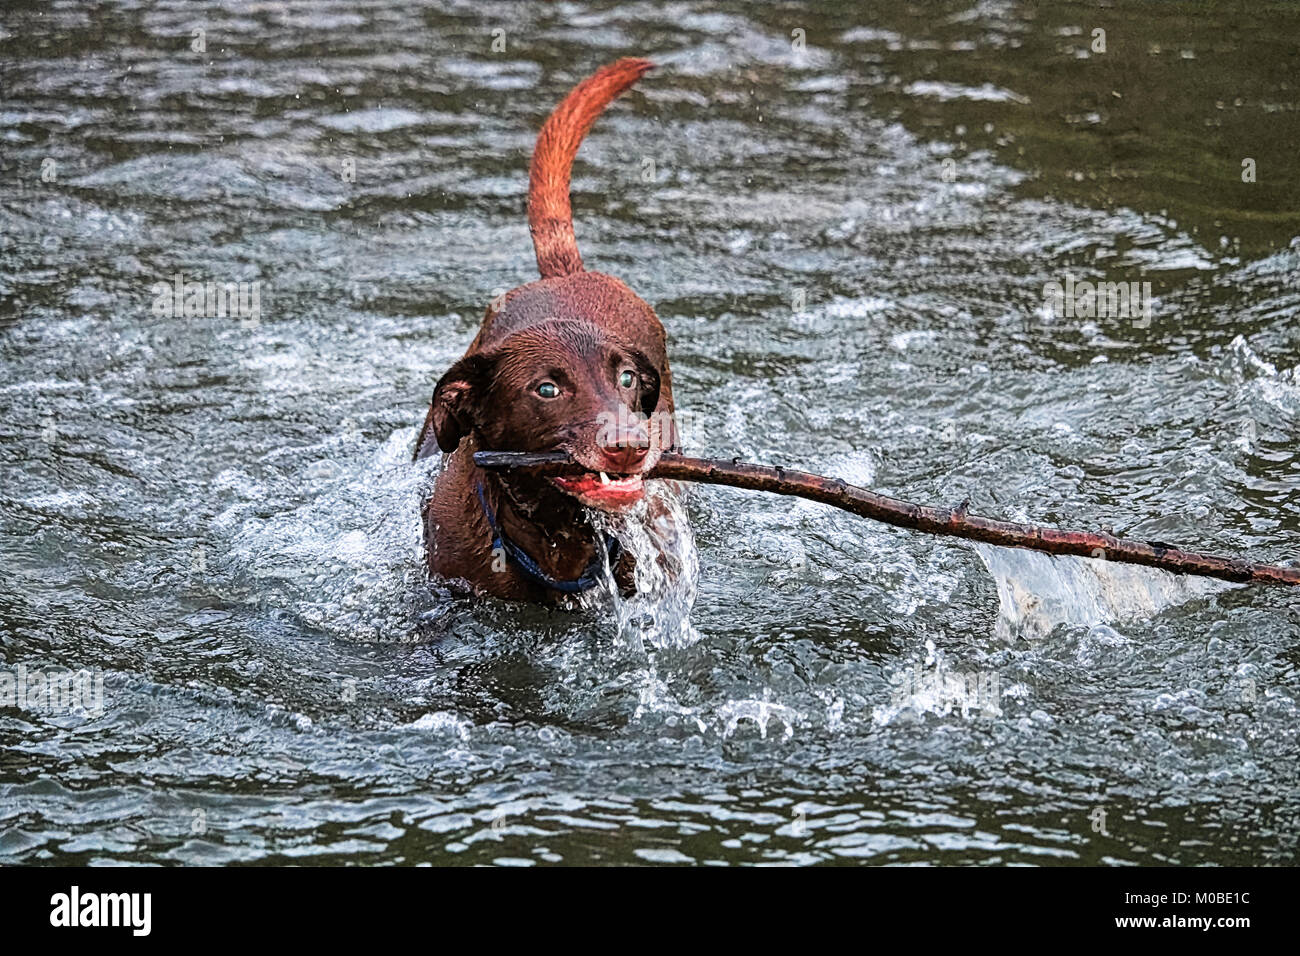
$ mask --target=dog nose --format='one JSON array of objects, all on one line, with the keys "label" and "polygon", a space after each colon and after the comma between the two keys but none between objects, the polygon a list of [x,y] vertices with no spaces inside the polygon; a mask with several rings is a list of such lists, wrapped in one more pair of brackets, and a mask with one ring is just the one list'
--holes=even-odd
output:
[{"label": "dog nose", "polygon": [[607,471],[628,472],[636,470],[646,458],[649,450],[649,433],[643,426],[636,426],[617,429],[615,433],[604,437],[599,444],[602,456],[608,463]]}]

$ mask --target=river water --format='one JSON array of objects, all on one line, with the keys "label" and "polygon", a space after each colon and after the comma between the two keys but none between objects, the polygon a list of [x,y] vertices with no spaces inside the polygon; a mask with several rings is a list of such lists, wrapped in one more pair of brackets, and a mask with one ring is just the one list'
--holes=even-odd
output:
[{"label": "river water", "polygon": [[[577,614],[451,601],[427,582],[421,565],[418,508],[437,471],[409,458],[432,384],[467,345],[489,298],[535,276],[523,211],[527,160],[539,122],[575,80],[618,55],[650,55],[662,65],[598,121],[574,172],[578,236],[588,266],[619,275],[656,307],[667,328],[688,452],[794,465],[930,504],[969,500],[975,513],[1118,533],[1280,562],[1300,558],[1300,191],[1295,184],[1297,12],[1262,4],[1054,5],[989,0],[907,5],[693,3],[6,3],[0,21],[0,661],[11,677],[84,669],[103,689],[77,706],[0,706],[0,861],[34,863],[1296,863],[1300,823],[1300,593],[1194,583],[1094,562],[972,547],[886,528],[814,504],[702,486],[685,498],[694,538],[677,543],[685,584],[638,602],[601,601]],[[1063,315],[1044,300],[1047,282],[1150,282],[1149,316]],[[176,279],[256,284],[257,306],[236,316],[159,314]]]}]

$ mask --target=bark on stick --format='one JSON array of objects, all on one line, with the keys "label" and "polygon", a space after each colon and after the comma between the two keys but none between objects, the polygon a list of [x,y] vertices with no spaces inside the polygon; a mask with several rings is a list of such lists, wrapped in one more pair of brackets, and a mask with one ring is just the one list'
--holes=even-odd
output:
[{"label": "bark on stick", "polygon": [[[936,535],[954,537],[1060,555],[1072,555],[1161,568],[1175,573],[1211,577],[1234,582],[1300,585],[1300,568],[1255,563],[1244,559],[1182,550],[1167,544],[1119,538],[1103,532],[1069,531],[970,515],[963,506],[952,508],[926,506],[888,497],[842,481],[791,469],[733,461],[664,454],[647,477],[721,485],[800,497],[819,502],[884,523]],[[583,470],[565,453],[476,452],[475,464],[487,469],[525,469],[546,475]]]}]

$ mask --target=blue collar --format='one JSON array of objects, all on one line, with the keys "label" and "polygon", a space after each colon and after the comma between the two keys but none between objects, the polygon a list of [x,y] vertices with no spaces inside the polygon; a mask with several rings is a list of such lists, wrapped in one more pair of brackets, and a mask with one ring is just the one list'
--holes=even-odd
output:
[{"label": "blue collar", "polygon": [[616,564],[622,553],[622,546],[614,536],[602,534],[605,554],[598,548],[591,562],[579,577],[570,581],[562,581],[548,575],[535,560],[516,544],[504,535],[486,498],[482,481],[477,481],[476,488],[479,500],[493,536],[492,546],[494,550],[501,549],[507,557],[526,578],[549,589],[565,593],[581,593],[596,587],[602,580],[606,558],[611,568]]}]

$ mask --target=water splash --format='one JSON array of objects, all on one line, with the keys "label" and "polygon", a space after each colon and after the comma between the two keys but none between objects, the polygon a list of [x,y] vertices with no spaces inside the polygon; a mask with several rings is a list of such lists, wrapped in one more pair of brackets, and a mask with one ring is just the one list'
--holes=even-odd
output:
[{"label": "water splash", "polygon": [[1290,369],[1280,369],[1274,364],[1260,357],[1243,336],[1237,335],[1229,345],[1222,363],[1223,372],[1231,380],[1252,392],[1265,402],[1289,416],[1300,415],[1300,365]]},{"label": "water splash", "polygon": [[742,721],[749,722],[757,727],[761,739],[767,740],[769,726],[774,720],[782,727],[781,740],[790,740],[793,736],[795,727],[804,720],[804,715],[794,708],[770,701],[770,690],[765,689],[763,699],[752,699],[732,700],[718,708],[718,716],[723,722],[722,737],[727,738],[735,735]]},{"label": "water splash", "polygon": [[296,488],[304,484],[321,490],[296,508],[267,517],[258,512],[257,501],[269,491],[243,473],[222,475],[225,486],[243,488],[247,500],[230,506],[214,524],[229,540],[227,555],[236,578],[247,578],[269,605],[289,610],[310,626],[339,639],[363,642],[417,640],[412,623],[419,609],[413,605],[426,595],[420,552],[419,505],[428,477],[409,462],[409,429],[399,429],[360,462],[340,462],[339,449],[322,449],[318,458],[297,449],[297,456],[311,460],[301,474],[289,478]]},{"label": "water splash", "polygon": [[611,568],[606,567],[607,585],[616,619],[619,640],[638,649],[648,645],[655,648],[686,647],[699,641],[699,635],[689,619],[697,588],[699,560],[682,493],[674,483],[650,480],[646,485],[646,497],[627,518],[592,512],[592,521],[597,528],[616,536],[624,549],[635,558],[634,596],[624,597],[614,582]]},{"label": "water splash", "polygon": [[995,635],[1008,642],[1016,638],[1036,639],[1044,637],[1060,624],[1090,626],[1101,623],[1149,617],[1164,609],[1238,586],[1202,577],[1177,575],[1157,569],[1072,556],[1054,556],[1021,549],[1001,548],[979,543],[973,546],[996,581],[1000,607]]}]

